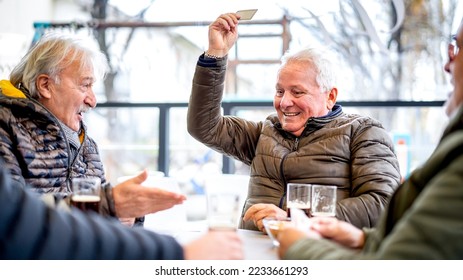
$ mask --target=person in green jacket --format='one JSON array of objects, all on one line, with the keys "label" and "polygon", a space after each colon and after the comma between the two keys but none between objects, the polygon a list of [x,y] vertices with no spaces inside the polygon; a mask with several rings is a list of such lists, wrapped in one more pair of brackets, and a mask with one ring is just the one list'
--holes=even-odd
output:
[{"label": "person in green jacket", "polygon": [[290,227],[283,229],[278,237],[280,243],[279,254],[282,259],[463,259],[463,68],[463,53],[458,52],[463,43],[463,21],[453,42],[448,46],[448,61],[443,69],[451,75],[451,81],[454,87],[445,105],[446,114],[451,118],[437,147],[425,164],[415,170],[405,182],[400,186],[392,197],[388,207],[381,217],[375,229],[358,229],[347,223],[333,218],[329,219],[315,218],[306,232]]}]

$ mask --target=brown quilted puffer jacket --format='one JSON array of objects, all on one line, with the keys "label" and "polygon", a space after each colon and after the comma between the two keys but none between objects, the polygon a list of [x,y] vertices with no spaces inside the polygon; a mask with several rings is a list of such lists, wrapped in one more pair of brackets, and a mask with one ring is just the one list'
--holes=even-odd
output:
[{"label": "brown quilted puffer jacket", "polygon": [[[378,121],[368,117],[344,113],[339,105],[335,106],[330,114],[324,117],[309,119],[305,130],[299,138],[283,131],[276,114],[268,116],[264,121],[255,122],[232,116],[223,116],[221,112],[221,103],[224,85],[226,63],[225,58],[212,67],[197,65],[188,110],[188,131],[196,139],[214,150],[234,158],[250,166],[250,179],[247,198],[242,212],[242,216],[252,205],[259,203],[270,203],[286,209],[286,185],[291,182],[329,184],[338,186],[338,201],[336,217],[351,223],[360,228],[374,226],[400,181],[400,176],[398,162],[393,150],[393,143],[387,132]],[[251,221],[239,224],[241,228],[256,230],[255,224]]]}]

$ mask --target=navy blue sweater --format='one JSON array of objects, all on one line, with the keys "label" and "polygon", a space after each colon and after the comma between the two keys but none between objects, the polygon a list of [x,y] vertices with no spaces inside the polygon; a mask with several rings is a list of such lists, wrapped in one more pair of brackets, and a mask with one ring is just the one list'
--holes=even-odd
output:
[{"label": "navy blue sweater", "polygon": [[8,171],[0,159],[0,259],[46,259],[50,260],[69,259],[183,259],[183,249],[172,237],[161,235],[138,228],[129,228],[95,214],[88,214],[75,209],[70,212],[56,210],[48,207],[39,199],[37,194],[23,189],[10,179]]}]

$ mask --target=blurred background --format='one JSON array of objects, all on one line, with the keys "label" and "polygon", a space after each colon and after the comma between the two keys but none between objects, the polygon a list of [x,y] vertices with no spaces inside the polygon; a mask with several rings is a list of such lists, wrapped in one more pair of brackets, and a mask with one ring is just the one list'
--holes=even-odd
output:
[{"label": "blurred background", "polygon": [[381,121],[394,141],[404,178],[425,160],[433,150],[447,121],[442,105],[451,87],[442,67],[447,59],[446,49],[451,35],[455,33],[463,14],[461,0],[263,0],[255,1],[231,0],[0,0],[0,79],[8,79],[9,72],[35,41],[47,32],[68,32],[92,36],[108,59],[112,69],[104,81],[99,81],[95,88],[99,103],[98,107],[85,116],[91,135],[98,143],[109,179],[115,183],[118,177],[132,175],[145,168],[176,178],[185,192],[192,194],[203,192],[206,176],[224,173],[248,175],[248,167],[212,151],[188,135],[186,128],[186,113],[193,74],[198,56],[207,48],[207,25],[222,13],[254,8],[259,10],[251,21],[242,22],[239,27],[239,39],[230,56],[223,109],[225,114],[233,114],[260,121],[274,111],[272,104],[276,74],[280,56],[288,49],[313,44],[331,49],[336,53],[339,91],[338,100],[347,112],[368,115]]}]

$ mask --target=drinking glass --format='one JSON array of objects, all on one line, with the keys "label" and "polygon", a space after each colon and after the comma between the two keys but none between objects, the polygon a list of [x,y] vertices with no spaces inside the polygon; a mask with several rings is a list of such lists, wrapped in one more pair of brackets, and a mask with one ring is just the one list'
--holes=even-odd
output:
[{"label": "drinking glass", "polygon": [[207,201],[208,207],[207,209],[209,230],[217,231],[221,231],[236,230],[237,226],[238,217],[240,214],[240,198],[239,194],[235,193],[225,193],[216,192],[207,194]]},{"label": "drinking glass", "polygon": [[267,234],[270,238],[272,240],[272,244],[276,247],[280,246],[278,239],[278,235],[280,230],[285,226],[290,223],[291,223],[291,218],[283,218],[271,217],[267,217],[263,219],[263,224],[265,228]]},{"label": "drinking glass", "polygon": [[312,185],[312,192],[311,215],[314,217],[319,216],[323,216],[334,217],[336,212],[336,201],[337,203],[336,195],[337,187],[330,185]]},{"label": "drinking glass", "polygon": [[100,204],[100,196],[101,182],[98,177],[89,177],[85,178],[72,178],[72,186],[71,205],[80,209],[84,211],[90,211],[99,212]]},{"label": "drinking glass", "polygon": [[310,218],[311,200],[311,184],[292,183],[287,184],[287,213],[288,217],[291,217],[290,208],[298,208],[302,210]]}]

